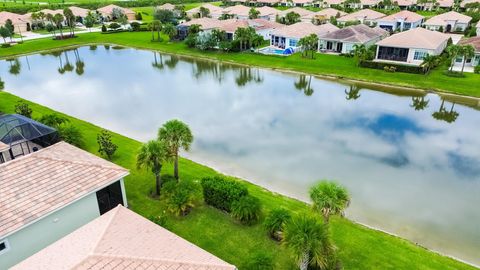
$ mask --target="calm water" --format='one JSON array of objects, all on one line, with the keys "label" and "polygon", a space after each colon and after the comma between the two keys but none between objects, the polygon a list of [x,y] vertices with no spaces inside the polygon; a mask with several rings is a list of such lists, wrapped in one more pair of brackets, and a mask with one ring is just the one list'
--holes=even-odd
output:
[{"label": "calm water", "polygon": [[144,141],[155,137],[157,128],[168,119],[178,118],[188,123],[194,132],[195,142],[191,152],[184,155],[227,173],[243,177],[275,191],[306,200],[308,187],[319,179],[336,179],[348,187],[354,199],[347,213],[350,218],[400,235],[431,248],[480,264],[480,137],[478,131],[480,124],[480,110],[441,100],[437,95],[413,98],[406,95],[395,95],[315,78],[258,69],[251,69],[168,56],[130,49],[101,48],[86,47],[64,53],[30,56],[8,61],[0,61],[0,75],[7,91],[22,97],[137,139]]}]

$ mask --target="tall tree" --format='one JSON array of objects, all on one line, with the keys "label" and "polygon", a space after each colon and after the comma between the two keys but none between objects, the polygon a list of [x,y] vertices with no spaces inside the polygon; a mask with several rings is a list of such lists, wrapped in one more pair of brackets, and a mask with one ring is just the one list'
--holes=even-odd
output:
[{"label": "tall tree", "polygon": [[62,29],[63,29],[64,16],[61,14],[55,14],[53,17],[53,21],[56,27],[59,29],[60,33],[61,39],[63,39],[63,33]]},{"label": "tall tree", "polygon": [[462,73],[464,72],[464,68],[467,60],[470,59],[472,59],[475,55],[475,48],[471,45],[466,45],[461,47],[461,54],[463,57],[462,67],[461,72]]},{"label": "tall tree", "polygon": [[84,24],[89,30],[90,33],[91,31],[91,29],[94,25],[96,21],[95,17],[90,11],[86,17],[85,16]]},{"label": "tall tree", "polygon": [[168,121],[159,129],[158,134],[158,139],[166,144],[170,154],[173,158],[174,162],[174,176],[178,182],[179,177],[178,168],[179,150],[182,149],[188,151],[189,150],[194,138],[188,125],[177,119]]},{"label": "tall tree", "polygon": [[145,168],[150,169],[155,176],[155,181],[156,185],[155,194],[159,197],[161,190],[162,186],[161,171],[164,163],[169,160],[169,155],[167,147],[163,141],[156,140],[152,140],[142,145],[137,155],[137,168]]},{"label": "tall tree", "polygon": [[168,23],[164,25],[162,30],[164,34],[166,34],[169,38],[169,40],[173,40],[177,35],[177,29],[173,24],[169,23]]},{"label": "tall tree", "polygon": [[350,196],[346,188],[336,183],[331,181],[324,180],[321,181],[310,189],[310,197],[313,203],[313,209],[320,212],[324,219],[325,223],[329,222],[330,215],[334,215],[338,214],[342,216],[344,215],[344,211],[348,206],[350,202]]},{"label": "tall tree", "polygon": [[256,19],[259,17],[260,13],[261,12],[256,9],[256,8],[252,7],[249,11],[249,19]]},{"label": "tall tree", "polygon": [[66,23],[70,30],[70,35],[72,38],[75,34],[74,30],[76,22],[76,20],[75,16],[70,8],[66,8],[63,10],[63,14],[65,18]]},{"label": "tall tree", "polygon": [[335,248],[331,242],[327,224],[322,224],[316,217],[301,215],[291,219],[286,225],[284,229],[284,234],[283,243],[292,251],[300,270],[307,270],[310,265],[316,266],[323,270],[329,265],[328,261]]},{"label": "tall tree", "polygon": [[449,57],[451,61],[449,72],[453,71],[453,67],[455,63],[457,57],[461,52],[461,47],[458,45],[451,45],[447,47],[447,52]]},{"label": "tall tree", "polygon": [[11,35],[10,31],[5,27],[4,26],[0,26],[0,35],[3,39],[5,44],[6,42],[7,44],[6,38],[10,37]]}]

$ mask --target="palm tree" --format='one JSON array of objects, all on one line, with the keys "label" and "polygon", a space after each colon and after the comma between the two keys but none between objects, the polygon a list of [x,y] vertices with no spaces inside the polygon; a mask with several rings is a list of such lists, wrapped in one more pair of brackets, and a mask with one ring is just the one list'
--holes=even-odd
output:
[{"label": "palm tree", "polygon": [[301,215],[294,218],[285,225],[283,243],[292,251],[298,264],[300,270],[307,270],[310,265],[314,265],[323,269],[329,265],[329,258],[333,253],[335,248],[331,242],[327,224],[323,224],[316,218],[311,216]]},{"label": "palm tree", "polygon": [[168,121],[159,129],[158,134],[158,138],[165,143],[168,149],[170,155],[174,160],[174,176],[178,182],[179,177],[178,168],[178,163],[179,151],[181,148],[187,151],[189,150],[194,138],[188,125],[177,119]]},{"label": "palm tree", "polygon": [[169,156],[168,151],[164,142],[156,140],[152,140],[142,145],[137,156],[137,168],[145,168],[149,169],[154,173],[156,182],[156,189],[155,194],[159,197],[162,184],[161,175],[161,171],[163,164],[169,160]]},{"label": "palm tree", "polygon": [[439,62],[439,58],[437,56],[433,55],[429,55],[427,54],[423,59],[423,61],[421,65],[424,69],[425,70],[425,74],[427,74],[431,71],[430,70],[437,66]]},{"label": "palm tree", "polygon": [[350,202],[350,196],[346,188],[336,183],[331,181],[324,180],[321,181],[310,189],[310,197],[313,202],[313,206],[314,210],[319,211],[322,215],[326,224],[327,222],[328,224],[330,215],[334,215],[338,214],[342,216],[344,215],[344,211],[348,206]]},{"label": "palm tree", "polygon": [[365,45],[363,44],[357,45],[359,44],[355,44],[353,47],[353,52],[355,60],[356,60],[357,66],[359,65],[361,61],[366,60],[367,53],[367,49]]},{"label": "palm tree", "polygon": [[348,92],[345,88],[346,100],[354,100],[358,99],[361,95],[359,93],[361,89],[359,86],[352,84],[349,89]]},{"label": "palm tree", "polygon": [[157,41],[161,41],[160,32],[162,30],[162,26],[161,21],[157,20],[153,20],[151,24],[152,30],[152,41],[154,40],[153,33],[155,30],[157,33]]},{"label": "palm tree", "polygon": [[457,45],[449,45],[451,46],[447,47],[447,52],[449,56],[451,59],[450,72],[453,71],[453,67],[456,60],[456,57],[460,54],[461,50],[461,47]]},{"label": "palm tree", "polygon": [[423,97],[412,97],[412,104],[409,106],[415,109],[417,111],[423,110],[428,107],[429,101],[430,100],[425,100],[425,96],[421,96]]},{"label": "palm tree", "polygon": [[169,40],[170,40],[174,39],[177,34],[177,30],[175,26],[173,24],[169,23],[165,25],[162,30],[163,30],[163,33],[169,36]]},{"label": "palm tree", "polygon": [[64,20],[64,16],[61,14],[55,14],[53,17],[53,21],[57,28],[59,29],[60,33],[61,39],[63,39],[63,33],[62,28],[63,28],[62,24]]},{"label": "palm tree", "polygon": [[463,60],[461,72],[462,74],[464,71],[465,64],[468,58],[469,60],[475,56],[475,48],[471,45],[461,46],[461,53],[463,57]]}]

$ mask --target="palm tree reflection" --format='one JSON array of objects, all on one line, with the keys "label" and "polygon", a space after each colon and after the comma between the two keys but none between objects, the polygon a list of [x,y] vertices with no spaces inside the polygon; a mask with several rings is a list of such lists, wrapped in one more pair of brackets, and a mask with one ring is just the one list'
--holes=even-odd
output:
[{"label": "palm tree reflection", "polygon": [[438,111],[435,112],[431,115],[437,120],[439,120],[444,121],[448,123],[452,123],[455,122],[459,115],[459,113],[454,110],[455,103],[452,103],[450,110],[447,110],[444,105],[445,105],[444,102],[445,102],[442,98],[442,102],[440,107]]},{"label": "palm tree reflection", "polygon": [[312,76],[310,75],[307,81],[307,75],[300,75],[299,80],[294,83],[294,87],[298,90],[303,92],[306,96],[311,96],[312,94],[313,96],[314,90],[311,86]]}]

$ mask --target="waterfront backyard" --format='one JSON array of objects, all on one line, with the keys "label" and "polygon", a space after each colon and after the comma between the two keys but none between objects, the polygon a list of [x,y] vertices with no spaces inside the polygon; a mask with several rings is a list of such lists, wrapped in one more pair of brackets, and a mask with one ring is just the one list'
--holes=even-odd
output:
[{"label": "waterfront backyard", "polygon": [[[191,153],[185,153],[189,158],[227,173],[240,176],[274,191],[304,200],[309,186],[319,179],[336,179],[352,191],[353,201],[347,217],[395,233],[433,249],[474,262],[479,250],[477,225],[480,219],[474,205],[478,204],[479,178],[477,149],[480,143],[470,128],[479,125],[478,107],[467,107],[420,92],[398,91],[388,94],[369,87],[319,79],[310,76],[277,72],[117,47],[93,46],[65,52],[21,57],[0,62],[0,69],[7,93],[1,93],[0,111],[11,112],[18,98],[10,93],[127,136],[134,139],[114,135],[120,148],[114,161],[133,171],[126,183],[131,208],[147,217],[161,213],[162,205],[147,196],[152,184],[148,174],[135,169],[134,162],[139,143],[155,137],[156,130],[166,119],[179,118],[189,123],[196,137]],[[455,269],[465,267],[407,242],[354,224],[347,220],[334,219],[333,236],[346,269],[382,268]],[[283,269],[289,269],[288,251],[268,239],[260,225],[246,228],[234,223],[224,214],[200,204],[187,218],[171,218],[167,227],[180,235],[243,269],[242,265],[252,249],[270,251]],[[284,206],[293,211],[304,211],[307,207],[301,202],[273,194],[253,185],[248,187],[262,202],[266,212],[276,206]],[[215,171],[187,160],[181,160],[182,178],[192,182]],[[96,152],[95,135],[99,129],[85,122],[71,120],[85,132],[87,150]],[[50,110],[34,105],[34,118]]]}]

